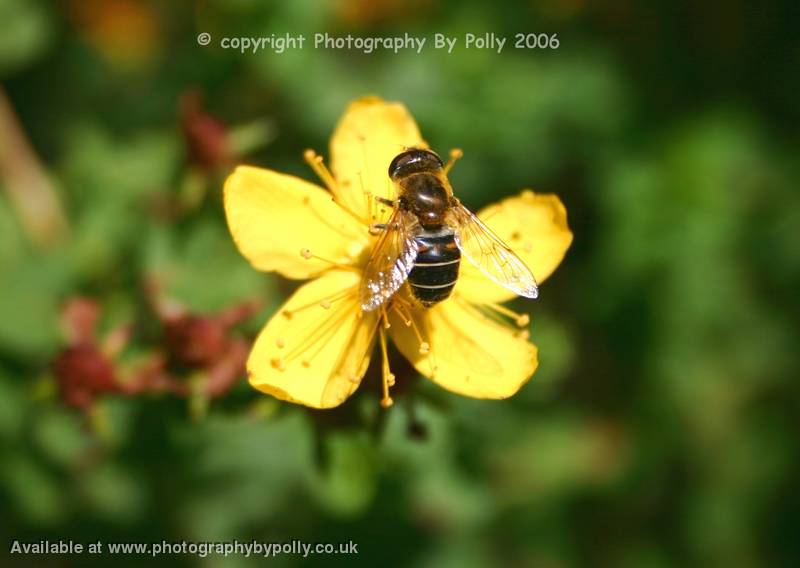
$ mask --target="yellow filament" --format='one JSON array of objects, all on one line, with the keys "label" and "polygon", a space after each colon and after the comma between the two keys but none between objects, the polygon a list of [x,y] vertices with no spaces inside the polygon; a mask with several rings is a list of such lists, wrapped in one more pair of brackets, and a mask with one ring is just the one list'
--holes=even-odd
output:
[{"label": "yellow filament", "polygon": [[311,149],[307,149],[304,153],[305,160],[330,191],[333,196],[333,200],[340,208],[351,216],[360,223],[367,224],[367,221],[360,215],[344,204],[344,197],[334,177],[325,164],[323,158]]},{"label": "yellow filament", "polygon": [[303,155],[305,160],[317,175],[334,195],[338,195],[338,187],[334,178],[330,171],[324,163],[323,157],[319,155],[312,149],[306,149]]},{"label": "yellow filament", "polygon": [[350,265],[338,263],[329,259],[320,256],[313,253],[310,249],[306,248],[302,248],[300,251],[300,256],[307,260],[313,259],[330,265],[331,267],[349,271],[362,272],[359,268]]},{"label": "yellow filament", "polygon": [[424,355],[430,352],[430,344],[424,340],[419,329],[410,313],[406,314],[402,309],[406,307],[402,304],[402,300],[398,299],[398,302],[392,304],[393,309],[396,311],[403,321],[406,326],[411,328],[419,344],[419,353]]},{"label": "yellow filament", "polygon": [[500,314],[510,318],[515,322],[518,327],[526,327],[530,322],[530,318],[528,314],[520,314],[500,304],[494,303],[490,303],[485,305]]},{"label": "yellow filament", "polygon": [[310,362],[318,355],[340,328],[341,324],[350,316],[350,312],[355,308],[355,302],[350,302],[341,306],[336,313],[314,328],[307,337],[292,348],[285,356],[282,360],[289,362],[294,360],[302,354],[306,353],[313,347],[315,347],[314,351],[307,357],[303,359],[302,364],[307,367],[310,366]]},{"label": "yellow filament", "polygon": [[291,318],[294,314],[304,310],[310,307],[317,306],[323,307],[325,309],[329,309],[333,303],[347,296],[354,294],[355,287],[349,287],[335,294],[302,305],[291,309],[283,309],[282,314],[287,318]]},{"label": "yellow filament", "polygon": [[422,355],[429,355],[428,359],[430,367],[431,376],[434,375],[437,367],[435,357],[430,343],[424,340],[422,334],[413,317],[411,305],[403,298],[399,296],[395,296],[392,303],[392,307],[398,314],[403,321],[405,325],[411,328],[419,344],[419,353]]}]

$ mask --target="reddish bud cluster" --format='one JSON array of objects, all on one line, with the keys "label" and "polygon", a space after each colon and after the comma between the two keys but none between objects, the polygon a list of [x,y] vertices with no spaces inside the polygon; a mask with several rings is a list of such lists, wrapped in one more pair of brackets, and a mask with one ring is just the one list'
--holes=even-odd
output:
[{"label": "reddish bud cluster", "polygon": [[202,96],[198,91],[189,91],[182,97],[180,108],[180,123],[190,163],[208,169],[228,166],[233,163],[235,156],[229,144],[227,130],[224,124],[211,114],[204,110]]},{"label": "reddish bud cluster", "polygon": [[181,396],[188,396],[191,392],[186,378],[200,374],[204,380],[201,394],[209,398],[219,397],[229,391],[244,374],[244,366],[250,345],[249,341],[232,334],[232,328],[250,316],[258,307],[254,302],[242,303],[218,314],[202,315],[189,312],[176,304],[160,300],[154,286],[148,289],[157,316],[164,326],[163,341],[145,360],[133,365],[125,365],[117,361],[117,356],[125,347],[129,338],[129,327],[120,327],[97,339],[96,328],[100,313],[99,305],[93,300],[85,298],[73,298],[66,303],[62,312],[62,324],[68,344],[53,358],[52,369],[62,401],[67,405],[87,411],[98,397],[109,394],[128,396],[149,392],[169,392]]}]

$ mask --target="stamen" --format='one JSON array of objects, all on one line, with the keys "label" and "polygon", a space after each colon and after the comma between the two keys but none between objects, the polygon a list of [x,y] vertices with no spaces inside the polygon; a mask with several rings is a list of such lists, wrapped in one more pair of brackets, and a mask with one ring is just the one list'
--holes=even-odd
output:
[{"label": "stamen", "polygon": [[382,318],[384,322],[384,329],[388,330],[391,326],[386,310],[386,308],[385,303],[381,305]]},{"label": "stamen", "polygon": [[485,305],[500,314],[508,317],[515,321],[516,325],[521,328],[527,326],[530,322],[530,318],[528,314],[520,314],[500,304],[494,303],[490,303]]},{"label": "stamen", "polygon": [[398,304],[393,302],[392,307],[402,320],[407,327],[411,327],[413,322],[411,318],[406,316],[404,312],[401,309]]},{"label": "stamen", "polygon": [[392,306],[404,322],[406,326],[411,327],[419,344],[419,353],[426,356],[430,351],[430,344],[424,340],[420,331],[413,318],[410,313],[406,314],[402,309],[409,309],[405,303],[404,305],[404,300],[397,298],[398,302],[393,302]]},{"label": "stamen", "polygon": [[456,148],[450,151],[449,159],[448,160],[444,167],[444,173],[447,175],[454,165],[457,160],[463,157],[463,150]]},{"label": "stamen", "polygon": [[339,269],[360,272],[360,269],[350,265],[338,263],[334,261],[328,259],[314,254],[309,248],[302,248],[300,251],[300,256],[307,260],[311,260],[312,259],[329,264],[331,267]]},{"label": "stamen", "polygon": [[329,309],[333,303],[352,294],[355,287],[350,287],[332,295],[322,298],[323,299],[313,301],[292,309],[285,309],[281,312],[287,319],[291,319],[293,315],[310,307],[317,306],[323,307],[325,309]]},{"label": "stamen", "polygon": [[382,381],[383,395],[380,403],[383,408],[388,408],[392,406],[393,400],[389,395],[389,387],[394,383],[395,379],[394,375],[390,372],[388,357],[386,335],[385,329],[381,326],[380,331],[380,342],[382,357]]},{"label": "stamen", "polygon": [[[320,325],[314,324],[309,335],[304,340],[293,346],[291,350],[285,355],[285,361],[291,362],[301,355],[306,355],[300,363],[306,368],[310,367],[312,361],[324,348],[330,340],[340,329],[345,320],[352,315],[352,311],[355,307],[355,302],[351,302],[338,307],[338,313],[327,319]],[[313,353],[308,354],[308,350],[315,346]],[[359,325],[356,321],[354,325]]]},{"label": "stamen", "polygon": [[405,299],[400,296],[394,296],[392,306],[404,322],[406,326],[410,327],[415,335],[419,345],[419,354],[428,356],[431,377],[434,376],[437,368],[436,359],[429,342],[425,341],[420,330],[415,321],[412,314],[412,307]]},{"label": "stamen", "polygon": [[306,149],[303,155],[305,160],[317,175],[334,195],[338,195],[338,187],[334,178],[330,171],[325,164],[323,158],[312,149]]},{"label": "stamen", "polygon": [[366,205],[365,209],[367,212],[368,220],[372,222],[375,218],[373,212],[373,206],[374,200],[372,196],[371,192],[367,191],[363,184],[363,180],[359,172],[359,178],[362,190],[362,194],[366,201],[365,205]]},{"label": "stamen", "polygon": [[333,200],[336,204],[360,223],[364,224],[368,223],[365,219],[350,208],[344,203],[345,199],[334,177],[325,164],[322,156],[318,155],[313,149],[307,149],[304,153],[305,160],[330,191],[333,196]]},{"label": "stamen", "polygon": [[368,221],[374,221],[376,217],[373,208],[374,204],[374,200],[372,194],[366,187],[364,183],[363,176],[361,171],[358,172],[359,184],[363,195],[367,201],[366,205],[367,217]]}]

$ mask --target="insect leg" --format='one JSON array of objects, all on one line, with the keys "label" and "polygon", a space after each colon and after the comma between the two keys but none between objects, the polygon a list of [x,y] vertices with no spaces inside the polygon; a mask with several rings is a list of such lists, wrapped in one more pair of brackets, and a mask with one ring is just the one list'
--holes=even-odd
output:
[{"label": "insect leg", "polygon": [[374,223],[369,225],[369,233],[373,235],[376,235],[383,231],[387,229],[388,225],[384,223]]},{"label": "insect leg", "polygon": [[385,205],[393,207],[395,206],[395,201],[379,196],[375,196],[375,200]]}]

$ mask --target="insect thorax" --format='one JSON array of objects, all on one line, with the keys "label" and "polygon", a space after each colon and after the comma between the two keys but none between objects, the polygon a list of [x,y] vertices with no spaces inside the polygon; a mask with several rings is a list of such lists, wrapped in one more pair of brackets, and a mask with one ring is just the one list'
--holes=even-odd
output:
[{"label": "insect thorax", "polygon": [[441,226],[444,222],[444,217],[449,205],[450,199],[447,190],[439,177],[429,173],[418,173],[408,176],[399,182],[401,190],[400,205],[415,215],[423,227],[434,227]]}]

